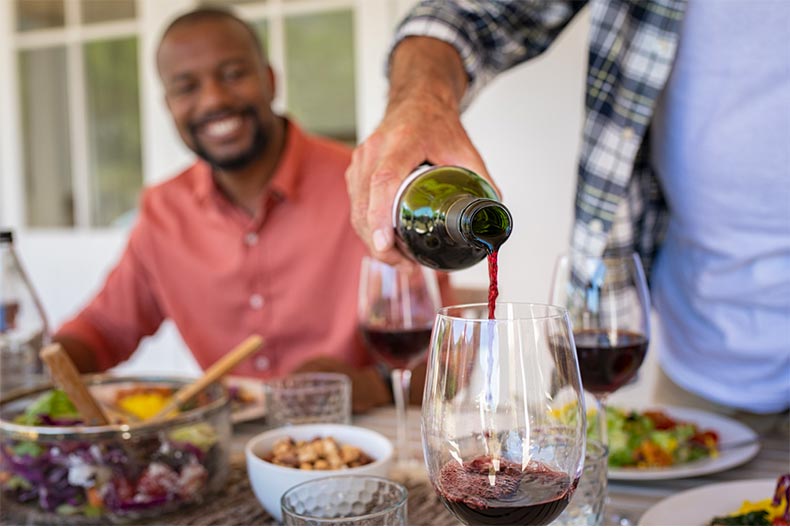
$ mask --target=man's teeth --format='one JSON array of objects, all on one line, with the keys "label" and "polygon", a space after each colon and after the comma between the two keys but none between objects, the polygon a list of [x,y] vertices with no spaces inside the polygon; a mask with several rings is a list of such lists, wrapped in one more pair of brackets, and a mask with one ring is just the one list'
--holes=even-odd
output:
[{"label": "man's teeth", "polygon": [[230,117],[207,124],[204,129],[206,134],[213,137],[221,137],[234,132],[242,125],[242,117]]}]

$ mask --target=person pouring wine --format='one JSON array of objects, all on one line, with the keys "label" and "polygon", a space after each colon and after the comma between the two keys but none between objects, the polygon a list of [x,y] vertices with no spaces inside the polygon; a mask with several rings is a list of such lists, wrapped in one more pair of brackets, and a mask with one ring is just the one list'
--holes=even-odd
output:
[{"label": "person pouring wine", "polygon": [[398,28],[388,61],[389,99],[385,114],[375,131],[355,151],[346,176],[352,201],[352,224],[376,257],[394,264],[401,260],[389,223],[389,209],[399,185],[413,167],[422,162],[463,166],[490,180],[483,161],[461,123],[460,112],[494,76],[543,53],[586,4],[590,5],[591,25],[586,107],[571,244],[572,250],[598,259],[606,253],[637,254],[644,265],[659,323],[654,340],[660,366],[659,379],[653,397],[656,402],[697,407],[731,415],[761,429],[787,423],[790,404],[790,350],[787,337],[790,318],[790,211],[787,205],[790,176],[787,142],[790,132],[790,54],[764,52],[786,48],[790,3],[782,0],[738,1],[724,3],[653,0],[636,4],[622,0],[601,0],[552,2],[425,0],[418,3]]}]

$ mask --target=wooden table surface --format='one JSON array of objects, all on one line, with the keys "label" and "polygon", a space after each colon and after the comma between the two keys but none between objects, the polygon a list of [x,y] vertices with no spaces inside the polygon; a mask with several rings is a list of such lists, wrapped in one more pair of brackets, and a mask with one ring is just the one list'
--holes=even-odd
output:
[{"label": "wooden table surface", "polygon": [[[786,426],[764,436],[761,449],[757,456],[749,462],[729,470],[699,477],[642,482],[609,481],[608,523],[622,519],[624,524],[636,524],[641,516],[651,505],[675,493],[711,483],[747,479],[775,478],[781,473],[790,471],[790,437]],[[234,430],[231,463],[231,474],[225,489],[205,504],[154,519],[150,524],[167,525],[276,525],[274,521],[259,504],[249,487],[244,462],[243,449],[248,439],[265,430],[264,421],[254,421],[237,425]],[[409,492],[408,512],[410,525],[458,525],[457,521],[442,505],[424,476],[405,482]],[[354,417],[355,424],[376,430],[394,440],[396,433],[394,408],[380,408],[366,415]],[[420,456],[419,421],[418,409],[412,407],[409,417],[410,448],[415,456]],[[11,514],[4,505],[2,513],[2,524],[42,524],[42,518],[29,515]]]},{"label": "wooden table surface", "polygon": [[[775,478],[781,473],[790,471],[790,438],[786,427],[781,431],[774,431],[763,438],[761,450],[754,459],[738,467],[725,471],[703,476],[659,481],[639,482],[609,481],[609,497],[606,514],[609,521],[622,520],[624,524],[636,524],[641,516],[648,508],[662,499],[675,493],[700,486],[718,482],[751,479]],[[405,483],[409,491],[409,525],[460,525],[438,500],[433,489],[426,479],[419,478]],[[276,524],[262,508],[249,506],[249,500],[255,501],[245,482],[244,487],[249,499],[235,498],[226,508],[215,502],[211,509],[224,508],[226,512],[216,511],[216,524],[246,524],[271,525]],[[354,424],[376,430],[394,441],[396,434],[396,424],[394,408],[380,408],[366,415],[355,416]],[[263,430],[263,425],[254,422],[238,426],[234,434],[234,467],[243,472],[243,447],[247,440]],[[419,410],[413,407],[409,413],[409,435],[411,452],[415,456],[421,456]],[[199,513],[187,513],[176,517],[181,520],[201,518]],[[195,521],[192,525],[211,524],[208,517],[202,516],[202,521]],[[242,509],[234,510],[237,505],[244,505]]]}]

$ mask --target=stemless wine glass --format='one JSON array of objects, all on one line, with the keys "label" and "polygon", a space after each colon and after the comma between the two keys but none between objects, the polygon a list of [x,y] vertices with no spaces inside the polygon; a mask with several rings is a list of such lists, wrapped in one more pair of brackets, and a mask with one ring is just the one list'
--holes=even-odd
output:
[{"label": "stemless wine glass", "polygon": [[397,452],[396,465],[400,468],[406,468],[411,458],[408,451],[407,426],[407,416],[412,368],[426,355],[435,314],[440,305],[439,289],[435,272],[418,265],[393,266],[366,256],[362,263],[359,291],[358,312],[359,328],[366,346],[377,360],[390,369],[397,415]]},{"label": "stemless wine glass", "polygon": [[422,411],[422,435],[424,452],[430,479],[441,500],[461,522],[477,525],[529,525],[548,524],[562,512],[571,498],[583,468],[586,434],[586,412],[569,318],[565,308],[549,305],[498,303],[493,318],[489,320],[487,303],[440,308],[433,330]]},{"label": "stemless wine glass", "polygon": [[609,395],[633,379],[645,356],[650,336],[650,300],[644,272],[639,256],[635,253],[598,257],[573,253],[558,260],[552,292],[552,303],[565,306],[570,312],[583,387],[596,398],[598,417],[598,432],[604,444],[608,445],[605,402]]}]

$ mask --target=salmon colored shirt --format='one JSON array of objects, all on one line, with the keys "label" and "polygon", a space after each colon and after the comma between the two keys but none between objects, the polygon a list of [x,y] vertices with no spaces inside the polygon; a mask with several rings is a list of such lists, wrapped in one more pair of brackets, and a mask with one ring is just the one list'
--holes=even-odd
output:
[{"label": "salmon colored shirt", "polygon": [[306,134],[290,121],[282,157],[264,197],[260,213],[254,219],[224,197],[214,183],[209,165],[201,160],[171,180],[144,191],[139,216],[122,257],[97,296],[77,316],[61,327],[57,334],[79,338],[96,349],[99,366],[104,370],[130,357],[143,337],[155,333],[165,318],[172,319],[200,366],[205,369],[253,332],[265,337],[265,347],[233,370],[235,374],[268,377],[286,374],[310,358],[328,355],[357,367],[370,363],[356,331],[357,292],[361,257],[368,252],[350,225],[350,204],[343,175],[352,154],[345,145]]}]

